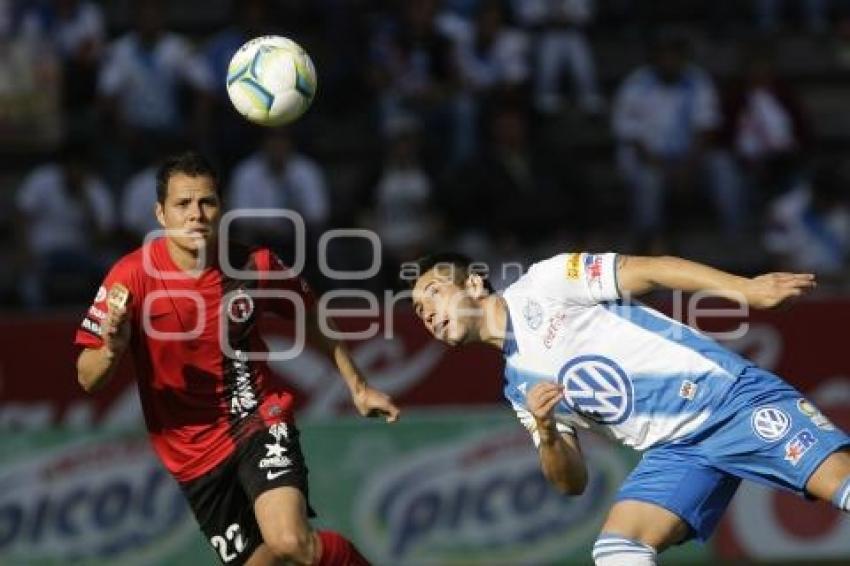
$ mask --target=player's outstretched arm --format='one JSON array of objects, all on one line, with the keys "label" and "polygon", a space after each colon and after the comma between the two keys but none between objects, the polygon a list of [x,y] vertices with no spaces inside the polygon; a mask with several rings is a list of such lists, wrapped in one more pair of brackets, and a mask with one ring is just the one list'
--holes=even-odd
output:
[{"label": "player's outstretched arm", "polygon": [[772,308],[789,299],[800,296],[816,286],[815,275],[804,273],[771,273],[751,278],[738,276],[695,262],[677,257],[667,256],[652,257],[619,255],[617,265],[617,279],[621,295],[625,296],[642,294],[657,288],[666,288],[689,292],[708,291],[714,294],[747,304],[755,308]]},{"label": "player's outstretched arm", "polygon": [[[321,331],[316,314],[309,313],[306,320],[308,339],[314,344],[321,347],[334,362],[349,389],[352,397],[352,401],[360,414],[367,417],[384,416],[388,422],[394,422],[398,419],[400,412],[389,396],[382,392],[369,386],[359,369],[352,358],[345,343],[327,336]],[[328,320],[328,327],[336,330],[332,320]]]},{"label": "player's outstretched arm", "polygon": [[549,482],[563,494],[578,495],[583,493],[587,484],[587,470],[577,438],[571,434],[562,434],[557,430],[553,414],[554,407],[563,397],[561,385],[549,382],[540,382],[530,389],[527,398],[528,409],[534,417],[539,441],[538,449],[542,471]]},{"label": "player's outstretched arm", "polygon": [[82,351],[77,360],[77,371],[78,381],[83,389],[87,392],[93,392],[109,381],[128,346],[131,332],[127,308],[129,293],[124,285],[116,284],[110,289],[107,303],[108,311],[107,316],[101,325],[101,337],[104,344],[99,348],[87,348]]}]

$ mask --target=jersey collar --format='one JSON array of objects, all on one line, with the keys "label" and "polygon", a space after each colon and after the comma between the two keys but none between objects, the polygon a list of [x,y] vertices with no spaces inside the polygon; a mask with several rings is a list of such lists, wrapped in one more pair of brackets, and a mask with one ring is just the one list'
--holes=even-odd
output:
[{"label": "jersey collar", "polygon": [[203,287],[209,285],[217,285],[220,281],[218,265],[217,260],[203,270],[195,277],[182,269],[174,262],[169,252],[166,237],[160,237],[152,243],[158,266],[165,272],[170,274],[169,278],[193,284],[197,287]]}]

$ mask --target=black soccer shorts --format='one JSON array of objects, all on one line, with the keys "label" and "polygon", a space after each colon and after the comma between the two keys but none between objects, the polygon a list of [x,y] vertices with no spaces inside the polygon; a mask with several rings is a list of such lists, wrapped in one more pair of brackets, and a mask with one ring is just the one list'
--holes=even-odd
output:
[{"label": "black soccer shorts", "polygon": [[[254,434],[239,444],[234,454],[208,473],[181,485],[202,531],[210,542],[221,561],[229,566],[244,564],[262,542],[262,536],[254,514],[253,503],[259,495],[271,489],[286,486],[297,488],[308,498],[307,471],[299,441],[299,432],[294,425],[280,423]],[[308,516],[315,516],[308,503]]]}]

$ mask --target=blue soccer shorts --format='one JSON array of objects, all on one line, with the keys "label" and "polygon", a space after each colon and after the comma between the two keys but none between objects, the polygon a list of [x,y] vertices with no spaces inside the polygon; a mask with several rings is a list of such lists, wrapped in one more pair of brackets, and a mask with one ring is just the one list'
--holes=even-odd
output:
[{"label": "blue soccer shorts", "polygon": [[812,474],[831,453],[850,445],[850,436],[833,426],[801,393],[773,374],[757,368],[748,368],[737,380],[720,406],[697,433],[676,443],[650,449],[626,480],[617,495],[617,500],[636,500],[656,504],[681,517],[691,527],[691,535],[705,542],[712,534],[742,479],[792,491],[805,496],[805,486]]}]

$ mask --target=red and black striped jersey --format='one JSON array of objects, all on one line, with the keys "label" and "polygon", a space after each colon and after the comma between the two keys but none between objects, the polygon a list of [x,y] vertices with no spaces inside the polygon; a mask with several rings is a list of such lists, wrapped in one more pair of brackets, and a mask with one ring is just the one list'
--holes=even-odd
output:
[{"label": "red and black striped jersey", "polygon": [[257,323],[265,312],[291,319],[306,314],[316,302],[307,284],[288,269],[269,249],[230,244],[225,259],[192,276],[181,270],[171,259],[165,239],[160,237],[121,258],[108,273],[76,335],[75,344],[88,348],[101,348],[100,325],[107,313],[107,291],[116,283],[129,288],[128,310],[132,332],[130,346],[145,420],[154,449],[168,470],[180,481],[187,481],[206,473],[230,455],[239,439],[276,422],[292,422],[293,393],[272,377],[264,360],[268,349],[259,334]]}]

